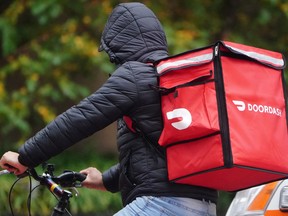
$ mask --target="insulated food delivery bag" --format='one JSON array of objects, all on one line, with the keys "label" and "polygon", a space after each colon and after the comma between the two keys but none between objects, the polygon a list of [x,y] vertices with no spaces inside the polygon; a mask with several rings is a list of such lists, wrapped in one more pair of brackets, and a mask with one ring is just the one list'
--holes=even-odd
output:
[{"label": "insulated food delivery bag", "polygon": [[166,147],[167,161],[169,180],[178,183],[196,185],[226,191],[235,191],[288,177],[288,146],[287,123],[287,110],[283,70],[285,66],[284,56],[280,53],[240,44],[224,41],[220,41],[213,45],[179,54],[159,61],[156,65],[159,78],[159,90],[161,94],[162,111],[164,127],[159,141],[160,145]]}]

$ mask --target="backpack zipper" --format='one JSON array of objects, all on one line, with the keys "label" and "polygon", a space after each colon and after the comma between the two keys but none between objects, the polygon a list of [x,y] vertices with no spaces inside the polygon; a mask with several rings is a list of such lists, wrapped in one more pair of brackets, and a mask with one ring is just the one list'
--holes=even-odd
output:
[{"label": "backpack zipper", "polygon": [[231,146],[230,137],[229,126],[226,102],[224,84],[223,76],[222,67],[220,59],[221,58],[219,50],[219,45],[218,43],[215,47],[214,52],[215,58],[214,62],[215,78],[215,83],[217,102],[219,118],[220,129],[221,133],[222,147],[224,162],[224,166],[230,169],[233,165],[232,151]]}]

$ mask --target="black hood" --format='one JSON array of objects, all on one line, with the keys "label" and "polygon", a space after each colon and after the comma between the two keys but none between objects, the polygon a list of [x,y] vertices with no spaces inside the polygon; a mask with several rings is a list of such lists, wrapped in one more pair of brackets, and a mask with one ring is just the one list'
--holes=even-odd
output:
[{"label": "black hood", "polygon": [[105,26],[101,39],[101,43],[99,51],[104,50],[109,56],[112,63],[121,64],[128,61],[153,62],[168,56],[166,36],[161,24],[158,19],[152,11],[144,5],[140,3],[121,3],[112,12]]}]

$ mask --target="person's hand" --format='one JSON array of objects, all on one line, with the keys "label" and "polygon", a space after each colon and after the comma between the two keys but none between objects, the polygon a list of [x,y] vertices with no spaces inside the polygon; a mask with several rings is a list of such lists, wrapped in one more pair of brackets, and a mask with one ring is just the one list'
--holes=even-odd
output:
[{"label": "person's hand", "polygon": [[88,188],[92,188],[93,189],[106,191],[106,189],[103,183],[102,176],[102,174],[98,169],[91,167],[85,169],[80,171],[80,173],[85,174],[87,176],[85,180],[82,183],[83,186]]},{"label": "person's hand", "polygon": [[8,170],[10,172],[14,173],[16,175],[20,175],[26,171],[27,169],[27,167],[22,165],[18,160],[18,158],[19,154],[15,152],[7,151],[2,157],[0,161],[0,166],[4,169]]}]

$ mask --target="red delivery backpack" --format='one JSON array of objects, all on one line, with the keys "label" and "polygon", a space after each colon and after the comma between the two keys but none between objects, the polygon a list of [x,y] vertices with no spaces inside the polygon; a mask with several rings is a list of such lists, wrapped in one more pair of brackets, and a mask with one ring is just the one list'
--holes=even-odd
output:
[{"label": "red delivery backpack", "polygon": [[279,53],[240,44],[224,41],[220,41],[213,45],[166,58],[156,63],[157,72],[159,76],[159,87],[161,94],[162,109],[164,128],[158,143],[166,148],[166,152],[169,180],[176,183],[196,185],[226,191],[235,191],[288,177],[288,145],[287,122],[287,107],[285,91],[284,74],[285,61],[283,55]]}]

